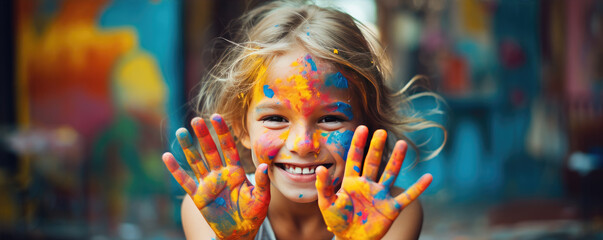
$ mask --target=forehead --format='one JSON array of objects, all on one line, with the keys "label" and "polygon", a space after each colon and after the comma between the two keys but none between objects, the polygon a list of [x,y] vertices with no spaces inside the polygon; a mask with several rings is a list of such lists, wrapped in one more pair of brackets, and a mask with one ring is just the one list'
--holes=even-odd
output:
[{"label": "forehead", "polygon": [[351,99],[347,76],[338,70],[335,66],[327,61],[317,58],[303,51],[290,51],[288,53],[278,56],[259,76],[255,89],[255,93],[253,97],[253,102],[257,104],[258,102],[280,104],[290,109],[298,111],[305,115],[310,114],[315,110],[322,108],[327,105],[339,102],[351,103]]},{"label": "forehead", "polygon": [[347,75],[340,71],[331,63],[325,60],[320,59],[304,51],[298,50],[294,50],[279,56],[275,59],[267,70],[263,80],[259,81],[263,84],[269,84],[273,87],[294,86],[301,90],[307,87],[312,91],[322,91],[326,90],[343,93],[348,93],[348,80]]}]

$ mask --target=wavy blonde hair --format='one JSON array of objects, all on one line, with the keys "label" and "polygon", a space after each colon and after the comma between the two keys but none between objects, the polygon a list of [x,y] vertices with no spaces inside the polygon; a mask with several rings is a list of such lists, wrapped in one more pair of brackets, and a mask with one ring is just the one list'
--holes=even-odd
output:
[{"label": "wavy blonde hair", "polygon": [[235,36],[233,40],[226,40],[229,46],[201,83],[195,108],[200,116],[207,117],[213,113],[219,113],[231,124],[236,136],[246,136],[248,132],[246,125],[246,118],[257,77],[263,66],[269,66],[273,59],[293,48],[301,47],[314,57],[328,61],[336,67],[354,75],[348,79],[353,96],[358,96],[365,122],[371,133],[378,129],[386,129],[389,133],[387,154],[399,138],[405,140],[417,151],[418,147],[404,133],[430,128],[441,128],[444,133],[444,142],[423,159],[431,159],[441,151],[446,140],[446,131],[440,124],[422,118],[419,114],[410,112],[410,101],[419,97],[428,96],[439,98],[435,93],[423,92],[412,95],[407,94],[414,83],[423,78],[419,76],[412,79],[399,91],[394,91],[385,84],[392,78],[391,64],[378,40],[365,26],[349,15],[333,8],[325,8],[306,3],[277,1],[256,8],[243,15],[235,24],[233,32]]}]

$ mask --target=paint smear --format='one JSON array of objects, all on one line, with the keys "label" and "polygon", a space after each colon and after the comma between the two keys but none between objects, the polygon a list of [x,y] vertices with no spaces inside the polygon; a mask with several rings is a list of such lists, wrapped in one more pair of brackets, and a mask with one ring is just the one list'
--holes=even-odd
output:
[{"label": "paint smear", "polygon": [[344,161],[348,158],[347,157],[348,151],[351,145],[352,139],[354,132],[350,130],[347,130],[343,132],[336,131],[330,133],[328,138],[327,140],[327,144],[336,146],[336,149],[337,147],[336,153],[340,155]]},{"label": "paint smear", "polygon": [[309,64],[310,62],[311,68],[312,71],[317,71],[317,68],[315,63],[310,54],[308,54],[305,57],[305,59]]},{"label": "paint smear", "polygon": [[331,108],[327,109],[329,112],[339,112],[344,114],[349,120],[353,120],[354,116],[353,114],[351,105],[348,104],[343,102],[337,102],[334,104],[336,105]]},{"label": "paint smear", "polygon": [[264,85],[263,88],[264,95],[269,98],[272,98],[274,95],[274,91],[271,89],[270,89],[269,85]]},{"label": "paint smear", "polygon": [[338,88],[348,88],[348,82],[347,78],[340,73],[342,72],[338,72],[334,74],[329,75],[331,76],[326,77],[325,84],[325,86],[334,86]]}]

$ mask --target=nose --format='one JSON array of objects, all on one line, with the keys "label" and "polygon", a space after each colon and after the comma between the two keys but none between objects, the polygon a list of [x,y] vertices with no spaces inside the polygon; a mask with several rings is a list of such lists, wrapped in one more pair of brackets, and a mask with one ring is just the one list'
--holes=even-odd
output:
[{"label": "nose", "polygon": [[305,156],[309,154],[318,154],[320,150],[320,145],[318,133],[309,127],[305,126],[296,126],[290,130],[286,143],[287,148],[291,151],[296,153],[300,156]]}]

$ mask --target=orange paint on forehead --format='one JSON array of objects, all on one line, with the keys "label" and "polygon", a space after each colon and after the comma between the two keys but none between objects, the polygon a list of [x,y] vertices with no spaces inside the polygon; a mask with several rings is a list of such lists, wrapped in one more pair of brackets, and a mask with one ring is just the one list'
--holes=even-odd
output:
[{"label": "orange paint on forehead", "polygon": [[[330,82],[326,82],[332,76],[335,69],[330,65],[324,61],[318,60],[314,60],[311,55],[307,54],[298,58],[289,64],[278,66],[268,72],[267,67],[263,64],[257,72],[257,76],[256,83],[254,87],[254,98],[257,101],[268,98],[278,100],[278,104],[283,104],[283,106],[301,113],[306,116],[310,115],[319,106],[323,103],[331,101],[330,95],[331,91],[324,91],[328,88],[332,90],[347,90],[347,81],[344,88],[337,86],[332,88]],[[340,77],[342,73],[337,73]],[[267,75],[273,75],[272,77]]]}]

